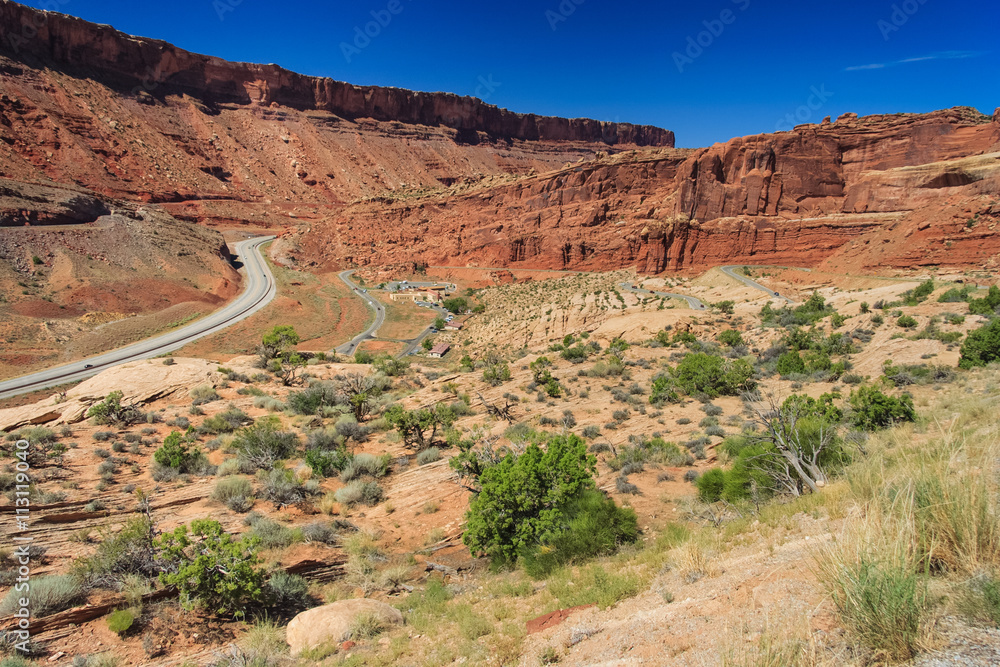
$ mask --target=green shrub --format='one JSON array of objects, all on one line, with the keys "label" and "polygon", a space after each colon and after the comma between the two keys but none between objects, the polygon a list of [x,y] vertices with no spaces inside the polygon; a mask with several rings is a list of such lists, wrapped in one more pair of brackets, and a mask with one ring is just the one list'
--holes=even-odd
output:
[{"label": "green shrub", "polygon": [[915,421],[916,417],[912,397],[906,394],[896,398],[889,396],[872,386],[863,386],[851,392],[848,401],[852,409],[850,417],[852,423],[859,428],[866,430],[876,430],[888,427],[896,423]]},{"label": "green shrub", "polygon": [[160,578],[163,584],[176,586],[180,592],[182,604],[187,608],[202,606],[211,612],[226,615],[245,616],[245,610],[264,601],[264,575],[253,538],[239,540],[226,533],[218,522],[206,519],[192,521],[190,528],[182,525],[156,540],[165,560],[176,564],[172,571],[162,572]]},{"label": "green shrub", "polygon": [[718,341],[724,345],[731,347],[739,346],[744,344],[742,336],[739,331],[732,329],[728,329],[721,332],[718,336]]},{"label": "green shrub", "polygon": [[695,483],[698,490],[699,499],[705,502],[715,502],[721,499],[725,485],[726,477],[725,471],[720,468],[714,468],[707,471],[698,478]]},{"label": "green shrub", "polygon": [[375,481],[369,481],[355,480],[338,490],[335,494],[335,498],[337,502],[348,506],[353,506],[359,504],[363,504],[371,506],[378,504],[382,500],[384,493],[381,487]]},{"label": "green shrub", "polygon": [[241,512],[248,511],[253,503],[253,488],[251,482],[245,477],[232,476],[222,478],[217,482],[211,495],[211,499],[222,503],[234,511]]},{"label": "green shrub", "polygon": [[432,447],[419,453],[416,458],[417,464],[422,466],[439,460],[441,459],[440,449]]},{"label": "green shrub", "polygon": [[795,374],[802,374],[806,372],[806,364],[797,350],[791,350],[781,355],[778,359],[776,369],[779,375],[784,376]]},{"label": "green shrub", "polygon": [[897,319],[896,323],[898,327],[905,328],[913,328],[917,326],[917,322],[916,319],[908,315],[902,315]]},{"label": "green shrub", "polygon": [[126,635],[133,626],[138,616],[135,610],[131,609],[114,610],[107,618],[107,624],[109,629],[120,636]]},{"label": "green shrub", "polygon": [[673,380],[676,385],[690,395],[699,395],[714,398],[721,395],[737,395],[742,391],[752,389],[755,385],[752,379],[753,367],[743,359],[725,360],[717,356],[700,353],[692,353],[685,356],[677,366],[673,374]]},{"label": "green shrub", "polygon": [[278,570],[272,574],[267,583],[266,594],[273,606],[285,610],[296,610],[310,607],[311,599],[308,592],[308,582],[301,576],[289,573],[283,570]]},{"label": "green shrub", "polygon": [[1000,361],[1000,319],[995,319],[984,326],[969,333],[966,339],[961,346],[961,355],[959,366],[964,369],[984,366],[993,362]]},{"label": "green shrub", "polygon": [[667,402],[675,403],[681,401],[680,396],[674,387],[673,383],[670,376],[661,374],[653,378],[651,386],[649,401],[652,405],[660,406]]},{"label": "green shrub", "polygon": [[300,444],[296,435],[286,431],[280,430],[280,422],[274,417],[260,419],[253,425],[242,429],[238,431],[232,442],[231,447],[237,452],[239,459],[249,467],[255,469],[271,469],[277,462],[285,459],[292,455]]},{"label": "green shrub", "polygon": [[612,500],[596,489],[584,489],[573,497],[562,509],[564,524],[540,535],[536,544],[526,545],[520,552],[520,558],[526,572],[533,578],[543,578],[549,576],[558,566],[616,552],[620,544],[633,543],[638,539],[637,517],[632,509],[619,507]]},{"label": "green shrub", "polygon": [[[511,566],[519,557],[537,560],[540,571],[576,557],[575,553],[558,553],[560,543],[568,550],[581,543],[582,537],[567,535],[565,544],[559,542],[559,532],[575,519],[575,512],[615,513],[610,507],[596,507],[597,500],[585,495],[596,488],[593,477],[597,459],[587,454],[585,441],[573,434],[550,438],[544,451],[533,441],[520,456],[508,455],[500,462],[486,467],[479,476],[480,491],[471,501],[463,540],[472,551],[485,553],[495,567]],[[629,514],[614,514],[617,519],[614,524],[624,540],[629,534]],[[593,517],[581,518],[579,526],[588,523]]]},{"label": "green shrub", "polygon": [[122,406],[121,402],[124,396],[123,392],[115,390],[108,394],[103,401],[92,406],[88,411],[86,416],[93,419],[95,423],[100,425],[111,424],[125,426],[136,423],[142,419],[142,413],[133,405]]},{"label": "green shrub", "polygon": [[323,477],[328,477],[335,476],[339,474],[350,465],[353,457],[348,453],[346,447],[342,446],[334,450],[330,451],[319,449],[309,449],[306,453],[305,461],[316,475]]},{"label": "green shrub", "polygon": [[976,314],[988,316],[996,315],[999,307],[1000,309],[1000,288],[994,285],[990,287],[987,296],[981,299],[975,298],[969,300],[969,310],[970,314]]},{"label": "green shrub", "polygon": [[162,446],[154,454],[154,462],[160,466],[172,468],[181,473],[192,473],[204,469],[207,464],[207,459],[202,451],[195,445],[185,440],[181,433],[174,431],[164,439]]}]

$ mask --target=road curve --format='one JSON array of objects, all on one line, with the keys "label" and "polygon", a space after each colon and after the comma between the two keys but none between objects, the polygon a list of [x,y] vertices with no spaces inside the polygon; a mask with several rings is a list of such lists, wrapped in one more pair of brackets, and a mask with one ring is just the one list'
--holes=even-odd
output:
[{"label": "road curve", "polygon": [[[375,339],[374,332],[378,330],[384,321],[386,314],[384,305],[364,291],[349,279],[354,270],[346,270],[339,274],[340,279],[358,296],[362,298],[368,307],[376,313],[375,321],[364,331],[348,342],[343,344],[335,349],[338,354],[353,355],[360,344],[366,340]],[[429,326],[414,338],[404,342],[408,343],[407,347],[397,355],[397,359],[413,354],[427,336],[435,331],[434,326]],[[443,317],[449,315],[448,311],[435,304],[430,307]],[[427,286],[440,284],[441,283],[407,283],[412,286]],[[400,284],[392,282],[390,287]]]},{"label": "road curve", "polygon": [[[741,282],[748,286],[765,292],[770,296],[782,299],[790,305],[795,302],[791,299],[781,295],[777,292],[770,289],[760,284],[744,275],[737,273],[736,270],[746,266],[749,268],[795,268],[793,267],[771,267],[747,265],[728,265],[719,267],[724,274]],[[803,269],[802,270],[809,271],[809,269]]]},{"label": "road curve", "polygon": [[382,303],[372,297],[351,281],[350,277],[355,270],[346,270],[339,273],[340,279],[353,291],[355,295],[361,297],[367,306],[375,312],[375,318],[372,324],[364,331],[335,349],[338,354],[353,355],[360,343],[373,337],[374,332],[378,330],[385,320],[385,308]]},{"label": "road curve", "polygon": [[268,304],[276,295],[276,282],[269,268],[259,252],[261,246],[275,238],[274,236],[255,237],[236,244],[236,252],[243,262],[246,269],[246,287],[235,300],[212,314],[179,329],[89,358],[0,382],[0,398],[5,398],[19,394],[83,380],[111,367],[126,362],[158,356],[178,349],[193,341],[224,329],[252,315]]},{"label": "road curve", "polygon": [[682,294],[654,291],[636,288],[629,283],[619,283],[624,290],[639,294],[648,294],[662,297],[684,299],[692,309],[699,310],[706,310],[706,305],[698,299],[692,296]]}]

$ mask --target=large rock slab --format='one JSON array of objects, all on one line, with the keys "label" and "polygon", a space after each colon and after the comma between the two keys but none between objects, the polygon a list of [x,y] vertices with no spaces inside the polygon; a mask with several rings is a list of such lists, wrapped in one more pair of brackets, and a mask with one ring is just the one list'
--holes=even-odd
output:
[{"label": "large rock slab", "polygon": [[222,380],[217,363],[199,359],[178,358],[173,365],[164,365],[163,359],[151,359],[125,363],[106,370],[67,391],[65,395],[55,394],[48,398],[33,404],[0,410],[0,431],[9,432],[25,426],[44,424],[57,425],[75,423],[82,421],[90,407],[115,390],[123,391],[123,403],[145,404],[178,392],[186,392],[199,385],[208,384],[215,386]]},{"label": "large rock slab", "polygon": [[402,614],[390,605],[372,599],[350,599],[339,601],[311,609],[301,613],[294,617],[286,628],[286,640],[290,647],[293,656],[327,643],[339,643],[348,639],[355,619],[362,614],[373,614],[378,616],[385,625],[402,624],[403,620]]}]

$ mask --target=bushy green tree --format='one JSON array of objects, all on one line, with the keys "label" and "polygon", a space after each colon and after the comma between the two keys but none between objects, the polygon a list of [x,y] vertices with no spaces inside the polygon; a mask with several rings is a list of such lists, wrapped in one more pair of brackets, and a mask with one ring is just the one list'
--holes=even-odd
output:
[{"label": "bushy green tree", "polygon": [[676,390],[669,375],[661,374],[653,377],[649,400],[652,405],[661,405],[667,402],[675,403],[680,400],[680,396]]},{"label": "bushy green tree", "polygon": [[852,410],[850,418],[854,425],[865,430],[876,430],[886,428],[896,423],[915,421],[916,417],[912,396],[904,394],[897,398],[885,394],[874,386],[863,386],[852,392],[848,400]]},{"label": "bushy green tree", "polygon": [[966,339],[961,346],[961,355],[959,366],[965,369],[984,366],[991,362],[1000,361],[1000,319],[995,319],[984,326],[969,333]]},{"label": "bushy green tree", "polygon": [[292,325],[277,325],[262,337],[261,343],[258,347],[258,354],[263,363],[261,365],[265,366],[269,364],[271,360],[276,359],[290,349],[299,344],[300,338]]},{"label": "bushy green tree", "polygon": [[[600,501],[589,493],[597,491],[593,477],[596,470],[596,458],[587,454],[585,441],[574,434],[551,437],[544,449],[532,441],[520,456],[510,453],[498,463],[485,468],[479,478],[480,490],[471,501],[464,540],[470,550],[487,554],[494,566],[511,566],[521,557],[536,560],[544,555],[548,561],[574,557],[572,544],[589,539],[570,527],[581,514],[581,507],[600,508],[586,512],[591,517],[580,522],[593,527],[602,514],[614,513],[615,541],[635,540],[635,514],[614,512],[603,503],[611,501],[601,496]],[[600,539],[597,548],[603,549],[610,546],[606,539]],[[549,566],[539,563],[539,573],[547,570]],[[591,541],[589,547],[580,547],[585,553],[594,547]],[[548,556],[561,551],[562,556]]]},{"label": "bushy green tree", "polygon": [[443,301],[443,307],[450,312],[457,314],[464,313],[468,308],[468,301],[463,297],[453,297]]},{"label": "bushy green tree", "polygon": [[533,380],[536,384],[543,385],[553,378],[550,371],[553,363],[545,356],[541,356],[529,364],[529,368],[533,376]]},{"label": "bushy green tree", "polygon": [[485,382],[491,386],[499,386],[511,379],[511,372],[509,367],[504,359],[494,352],[489,352],[483,360],[484,368],[482,377]]},{"label": "bushy green tree", "polygon": [[265,602],[264,587],[265,573],[258,555],[256,538],[235,539],[223,530],[219,522],[207,519],[192,521],[190,529],[185,524],[160,537],[157,542],[163,560],[171,566],[159,576],[163,584],[175,586],[179,590],[182,604],[187,608],[202,606],[209,612],[230,616],[242,617],[251,606]]},{"label": "bushy green tree", "polygon": [[443,403],[439,403],[431,408],[423,408],[416,410],[408,410],[397,404],[385,413],[385,419],[401,434],[405,446],[420,451],[426,449],[434,444],[439,430],[444,430],[452,425],[456,417],[451,407]]}]

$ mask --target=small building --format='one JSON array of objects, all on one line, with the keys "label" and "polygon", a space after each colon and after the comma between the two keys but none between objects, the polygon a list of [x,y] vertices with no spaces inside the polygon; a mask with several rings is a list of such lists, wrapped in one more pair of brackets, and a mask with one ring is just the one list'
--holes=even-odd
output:
[{"label": "small building", "polygon": [[447,354],[450,351],[451,347],[448,343],[439,343],[432,348],[429,352],[429,356],[435,358],[441,358]]},{"label": "small building", "polygon": [[445,330],[456,331],[461,331],[464,326],[465,322],[462,320],[453,320],[446,323]]}]

